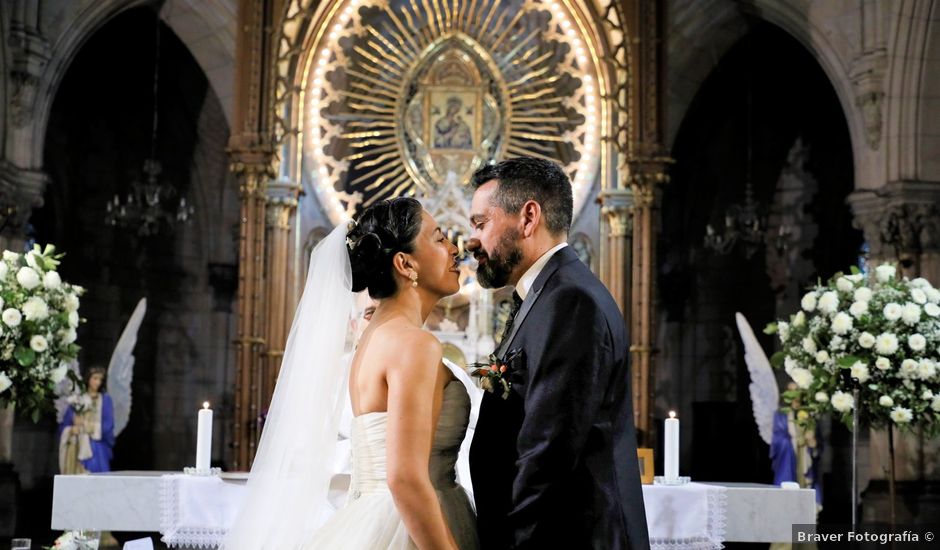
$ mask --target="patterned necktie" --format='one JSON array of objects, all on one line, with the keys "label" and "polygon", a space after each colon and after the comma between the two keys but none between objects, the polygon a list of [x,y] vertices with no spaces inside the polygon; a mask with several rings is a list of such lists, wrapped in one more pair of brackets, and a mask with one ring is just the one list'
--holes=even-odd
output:
[{"label": "patterned necktie", "polygon": [[512,296],[513,301],[500,341],[500,345],[509,336],[516,316],[523,301],[519,294],[514,291]]}]

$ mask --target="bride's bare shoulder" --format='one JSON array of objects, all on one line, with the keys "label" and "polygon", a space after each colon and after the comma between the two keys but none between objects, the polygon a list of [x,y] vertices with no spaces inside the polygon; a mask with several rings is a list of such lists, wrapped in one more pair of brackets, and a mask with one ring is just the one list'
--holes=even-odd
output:
[{"label": "bride's bare shoulder", "polygon": [[439,364],[443,356],[443,348],[441,342],[429,331],[417,327],[400,325],[383,327],[385,330],[384,339],[391,349],[387,349],[388,356],[398,359],[392,363],[402,365],[410,365]]}]

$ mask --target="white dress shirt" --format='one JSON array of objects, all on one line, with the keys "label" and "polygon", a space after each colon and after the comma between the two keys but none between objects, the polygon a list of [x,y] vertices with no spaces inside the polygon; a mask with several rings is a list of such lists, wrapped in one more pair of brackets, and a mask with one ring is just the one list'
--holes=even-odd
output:
[{"label": "white dress shirt", "polygon": [[550,249],[537,259],[523,275],[515,285],[515,289],[521,299],[525,299],[529,291],[546,264],[556,252],[567,246],[568,242],[563,242]]}]

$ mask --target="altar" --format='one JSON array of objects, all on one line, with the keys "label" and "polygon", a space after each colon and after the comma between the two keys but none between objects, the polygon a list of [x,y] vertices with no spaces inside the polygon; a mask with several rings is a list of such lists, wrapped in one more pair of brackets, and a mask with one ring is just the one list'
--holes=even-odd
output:
[{"label": "altar", "polygon": [[[232,521],[245,487],[246,474],[224,474],[220,477],[200,477],[184,476],[175,472],[123,471],[103,474],[55,477],[51,527],[56,530],[83,529],[160,533],[167,544],[174,547],[214,548]],[[652,548],[720,548],[724,542],[790,542],[792,524],[815,524],[815,492],[810,489],[787,489],[765,484],[707,482],[678,486],[644,485],[643,490]]]}]

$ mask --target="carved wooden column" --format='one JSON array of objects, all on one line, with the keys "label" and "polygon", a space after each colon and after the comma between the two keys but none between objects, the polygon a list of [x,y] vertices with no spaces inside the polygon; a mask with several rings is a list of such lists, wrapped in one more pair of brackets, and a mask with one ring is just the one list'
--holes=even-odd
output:
[{"label": "carved wooden column", "polygon": [[273,83],[270,77],[272,53],[270,22],[280,3],[273,0],[239,0],[236,54],[235,110],[229,147],[231,167],[237,178],[241,200],[238,298],[238,336],[236,342],[237,371],[234,392],[232,468],[236,470],[248,470],[255,454],[260,428],[261,413],[267,405],[263,380],[265,354],[267,350],[266,249],[266,218],[269,184],[276,174],[274,149],[271,128],[270,100]]},{"label": "carved wooden column", "polygon": [[259,435],[259,422],[263,399],[262,375],[264,366],[263,359],[266,349],[265,332],[264,287],[265,277],[264,268],[266,200],[266,183],[272,172],[268,154],[249,151],[232,154],[237,160],[231,165],[239,181],[241,202],[238,301],[238,336],[236,342],[237,367],[234,410],[233,445],[235,470],[248,469],[255,454],[255,448]]},{"label": "carved wooden column", "polygon": [[293,263],[293,221],[297,206],[300,187],[292,182],[281,179],[267,183],[267,236],[266,245],[265,316],[267,320],[266,335],[267,345],[261,391],[263,407],[270,403],[285,348],[290,323],[294,308],[292,286],[294,274],[290,268]]},{"label": "carved wooden column", "polygon": [[604,182],[598,199],[601,205],[602,251],[602,278],[618,302],[630,327],[632,384],[636,427],[640,444],[647,446],[652,443],[651,397],[655,338],[655,288],[656,206],[657,186],[666,181],[665,168],[670,161],[665,155],[662,144],[664,120],[663,108],[664,48],[662,36],[664,24],[664,4],[662,0],[614,0],[606,11],[604,22],[615,41],[613,57],[608,60],[616,77],[617,87],[605,97],[612,114],[612,129],[605,138],[616,151],[618,175],[614,182]]}]

